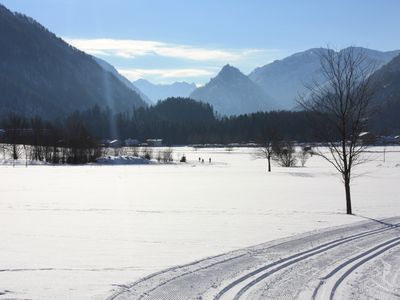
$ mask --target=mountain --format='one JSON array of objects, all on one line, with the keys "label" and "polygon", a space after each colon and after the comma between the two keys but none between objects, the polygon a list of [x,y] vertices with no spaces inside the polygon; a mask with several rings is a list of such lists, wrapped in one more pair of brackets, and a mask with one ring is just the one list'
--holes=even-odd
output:
[{"label": "mountain", "polygon": [[136,92],[125,85],[113,74],[104,70],[93,57],[72,47],[32,19],[21,14],[12,12],[0,4],[0,116],[12,112],[27,115],[39,115],[43,117],[53,119],[64,115],[70,111],[86,109],[97,104],[101,107],[108,107],[115,111],[124,111],[134,108],[147,105]]},{"label": "mountain", "polygon": [[224,115],[235,115],[249,113],[259,111],[266,111],[276,109],[278,108],[271,98],[266,92],[236,68],[228,64],[224,66],[217,76],[213,78],[204,86],[200,87],[193,91],[190,97],[194,99],[209,103],[213,106],[216,111]]},{"label": "mountain", "polygon": [[196,89],[196,85],[193,83],[181,82],[177,82],[170,84],[154,84],[144,79],[140,79],[133,82],[133,84],[148,96],[154,103],[159,100],[163,100],[170,97],[187,97]]},{"label": "mountain", "polygon": [[94,56],[95,61],[107,72],[109,72],[112,74],[121,82],[127,87],[137,93],[142,99],[144,101],[149,104],[152,104],[152,100],[138,88],[131,82],[117,71],[114,66],[113,66],[107,62],[99,58],[95,57]]},{"label": "mountain", "polygon": [[399,135],[400,133],[400,54],[392,60],[374,73],[371,78],[373,84],[374,96],[374,103],[379,105],[378,113],[374,117],[373,124],[376,131],[388,130],[388,133]]},{"label": "mountain", "polygon": [[[259,68],[257,68],[249,74],[249,78],[260,86],[285,109],[293,109],[296,105],[296,100],[298,96],[304,94],[308,90],[304,87],[313,83],[322,84],[324,80],[320,67],[320,57],[329,50],[323,48],[314,48],[303,52],[297,53],[281,60],[278,60]],[[397,55],[400,51],[394,51],[384,52],[363,48],[350,47],[340,51],[349,51],[350,49],[356,52],[361,51],[366,55],[368,64],[374,64],[377,69],[387,63]]]}]

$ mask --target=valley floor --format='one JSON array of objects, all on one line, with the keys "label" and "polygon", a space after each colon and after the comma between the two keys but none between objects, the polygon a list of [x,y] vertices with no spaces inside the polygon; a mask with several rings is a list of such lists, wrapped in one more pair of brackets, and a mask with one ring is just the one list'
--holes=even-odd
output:
[{"label": "valley floor", "polygon": [[[304,168],[281,168],[274,166],[271,174],[266,173],[266,161],[253,159],[252,149],[207,149],[175,148],[174,160],[186,154],[189,163],[172,165],[88,166],[0,166],[0,299],[105,299],[111,295],[126,296],[121,291],[133,292],[130,284],[156,272],[182,264],[189,264],[187,268],[177,268],[158,274],[160,280],[146,281],[143,292],[167,281],[174,269],[177,275],[215,262],[218,269],[220,260],[227,260],[222,268],[208,279],[213,281],[204,297],[212,297],[232,280],[258,269],[271,262],[303,252],[348,236],[374,230],[384,230],[388,225],[372,222],[324,235],[318,233],[325,228],[373,219],[387,219],[386,223],[398,222],[387,218],[399,215],[400,207],[398,188],[400,173],[400,147],[387,148],[384,162],[381,148],[374,148],[369,162],[358,169],[359,176],[353,183],[354,216],[344,215],[344,189],[335,170],[319,157],[311,157]],[[291,269],[307,277],[309,284],[308,292],[318,285],[317,279],[326,274],[335,263],[344,262],[350,258],[394,238],[398,229],[393,228],[382,234],[374,234],[329,249],[271,275],[275,281],[260,281],[257,287],[273,282],[276,288],[285,282],[282,273],[290,275]],[[390,279],[389,274],[397,274],[390,268],[398,263],[398,249],[394,246],[356,270],[370,268],[368,279],[364,272],[346,277],[353,282],[367,282],[371,290],[397,292],[390,288],[398,279]],[[353,284],[348,293],[362,294],[365,286]],[[265,289],[252,288],[244,296],[265,294]],[[275,240],[288,237],[289,248],[282,247]],[[314,241],[297,235],[314,230]],[[285,288],[290,295],[295,295],[299,289],[300,281],[290,289]],[[215,257],[193,265],[189,263],[205,257]],[[178,281],[174,280],[164,286],[173,289]],[[347,292],[347,280],[337,292]],[[361,259],[392,245],[386,244]],[[229,294],[251,281],[243,282],[231,290]],[[326,268],[319,268],[324,256],[326,254]],[[253,280],[264,274],[264,270],[247,280]],[[200,285],[210,284],[204,279],[198,281]],[[163,290],[154,289],[152,297]],[[312,265],[311,271],[306,271],[306,265]],[[203,158],[206,163],[199,163],[199,158]],[[271,253],[263,248],[275,249]],[[325,285],[319,290],[325,293]]]}]

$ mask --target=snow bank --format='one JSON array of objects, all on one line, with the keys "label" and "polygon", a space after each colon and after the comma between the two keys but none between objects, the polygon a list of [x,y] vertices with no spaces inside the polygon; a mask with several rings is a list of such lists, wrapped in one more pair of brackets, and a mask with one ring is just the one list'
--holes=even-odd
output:
[{"label": "snow bank", "polygon": [[0,165],[11,166],[24,166],[29,165],[27,166],[36,165],[46,165],[47,163],[42,161],[30,160],[27,161],[23,159],[19,159],[15,160],[11,159],[0,159]]},{"label": "snow bank", "polygon": [[134,156],[107,156],[105,157],[101,157],[97,159],[96,158],[96,163],[100,164],[109,165],[145,165],[154,163],[154,161],[149,160],[142,158]]}]

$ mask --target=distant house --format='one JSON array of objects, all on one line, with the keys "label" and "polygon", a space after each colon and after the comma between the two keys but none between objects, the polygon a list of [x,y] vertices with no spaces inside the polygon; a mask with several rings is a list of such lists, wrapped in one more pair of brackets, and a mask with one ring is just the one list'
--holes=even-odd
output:
[{"label": "distant house", "polygon": [[137,139],[127,138],[129,139],[125,139],[125,146],[130,147],[137,146],[139,145],[139,141]]},{"label": "distant house", "polygon": [[376,143],[377,137],[373,134],[370,132],[361,132],[359,135],[359,137],[362,143],[366,145],[370,145]]},{"label": "distant house", "polygon": [[160,139],[147,139],[146,142],[148,146],[158,147],[162,146],[162,141],[164,140]]},{"label": "distant house", "polygon": [[117,148],[122,146],[122,144],[119,140],[115,139],[116,140],[102,140],[102,146],[107,147]]},{"label": "distant house", "polygon": [[115,140],[111,140],[109,144],[110,147],[115,148],[121,147],[122,145],[121,141],[120,141],[116,139]]},{"label": "distant house", "polygon": [[388,145],[393,144],[400,144],[400,136],[398,135],[394,136],[381,136],[380,139],[380,144]]}]

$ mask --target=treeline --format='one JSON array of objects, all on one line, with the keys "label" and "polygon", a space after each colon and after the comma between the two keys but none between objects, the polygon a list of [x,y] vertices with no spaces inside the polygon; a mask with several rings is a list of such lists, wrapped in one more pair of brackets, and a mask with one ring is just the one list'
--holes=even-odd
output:
[{"label": "treeline", "polygon": [[[1,142],[11,145],[30,145],[32,159],[56,163],[85,163],[93,161],[101,154],[100,150],[103,140],[118,139],[122,141],[128,138],[136,139],[144,143],[148,139],[163,139],[164,145],[211,144],[246,143],[252,142],[261,143],[267,138],[267,134],[273,131],[280,139],[304,142],[313,140],[312,130],[305,112],[284,111],[262,112],[232,117],[222,117],[215,114],[211,105],[185,98],[170,98],[153,106],[138,109],[123,113],[115,114],[109,109],[103,109],[97,106],[85,111],[72,113],[61,120],[46,121],[37,116],[29,118],[11,114],[3,120],[0,126],[4,131],[0,136]],[[18,158],[18,149],[13,149],[13,157]]]},{"label": "treeline", "polygon": [[262,112],[232,117],[221,117],[214,112],[211,105],[185,98],[170,98],[151,106],[113,115],[109,109],[102,109],[96,106],[89,110],[82,112],[73,113],[74,118],[80,120],[91,134],[100,140],[105,139],[122,139],[133,138],[142,141],[151,138],[158,138],[163,139],[163,143],[167,145],[208,144],[217,144],[238,143],[257,142],[264,137],[266,132],[273,130],[279,133],[282,139],[305,141],[313,140],[312,130],[305,112],[284,111]]},{"label": "treeline", "polygon": [[3,148],[4,153],[7,147],[13,160],[24,158],[28,160],[43,161],[55,164],[65,163],[72,164],[82,164],[92,162],[101,155],[101,151],[99,142],[87,129],[82,120],[75,115],[71,115],[61,122],[53,122],[45,121],[39,117],[27,118],[12,114],[3,120],[0,138]]}]

